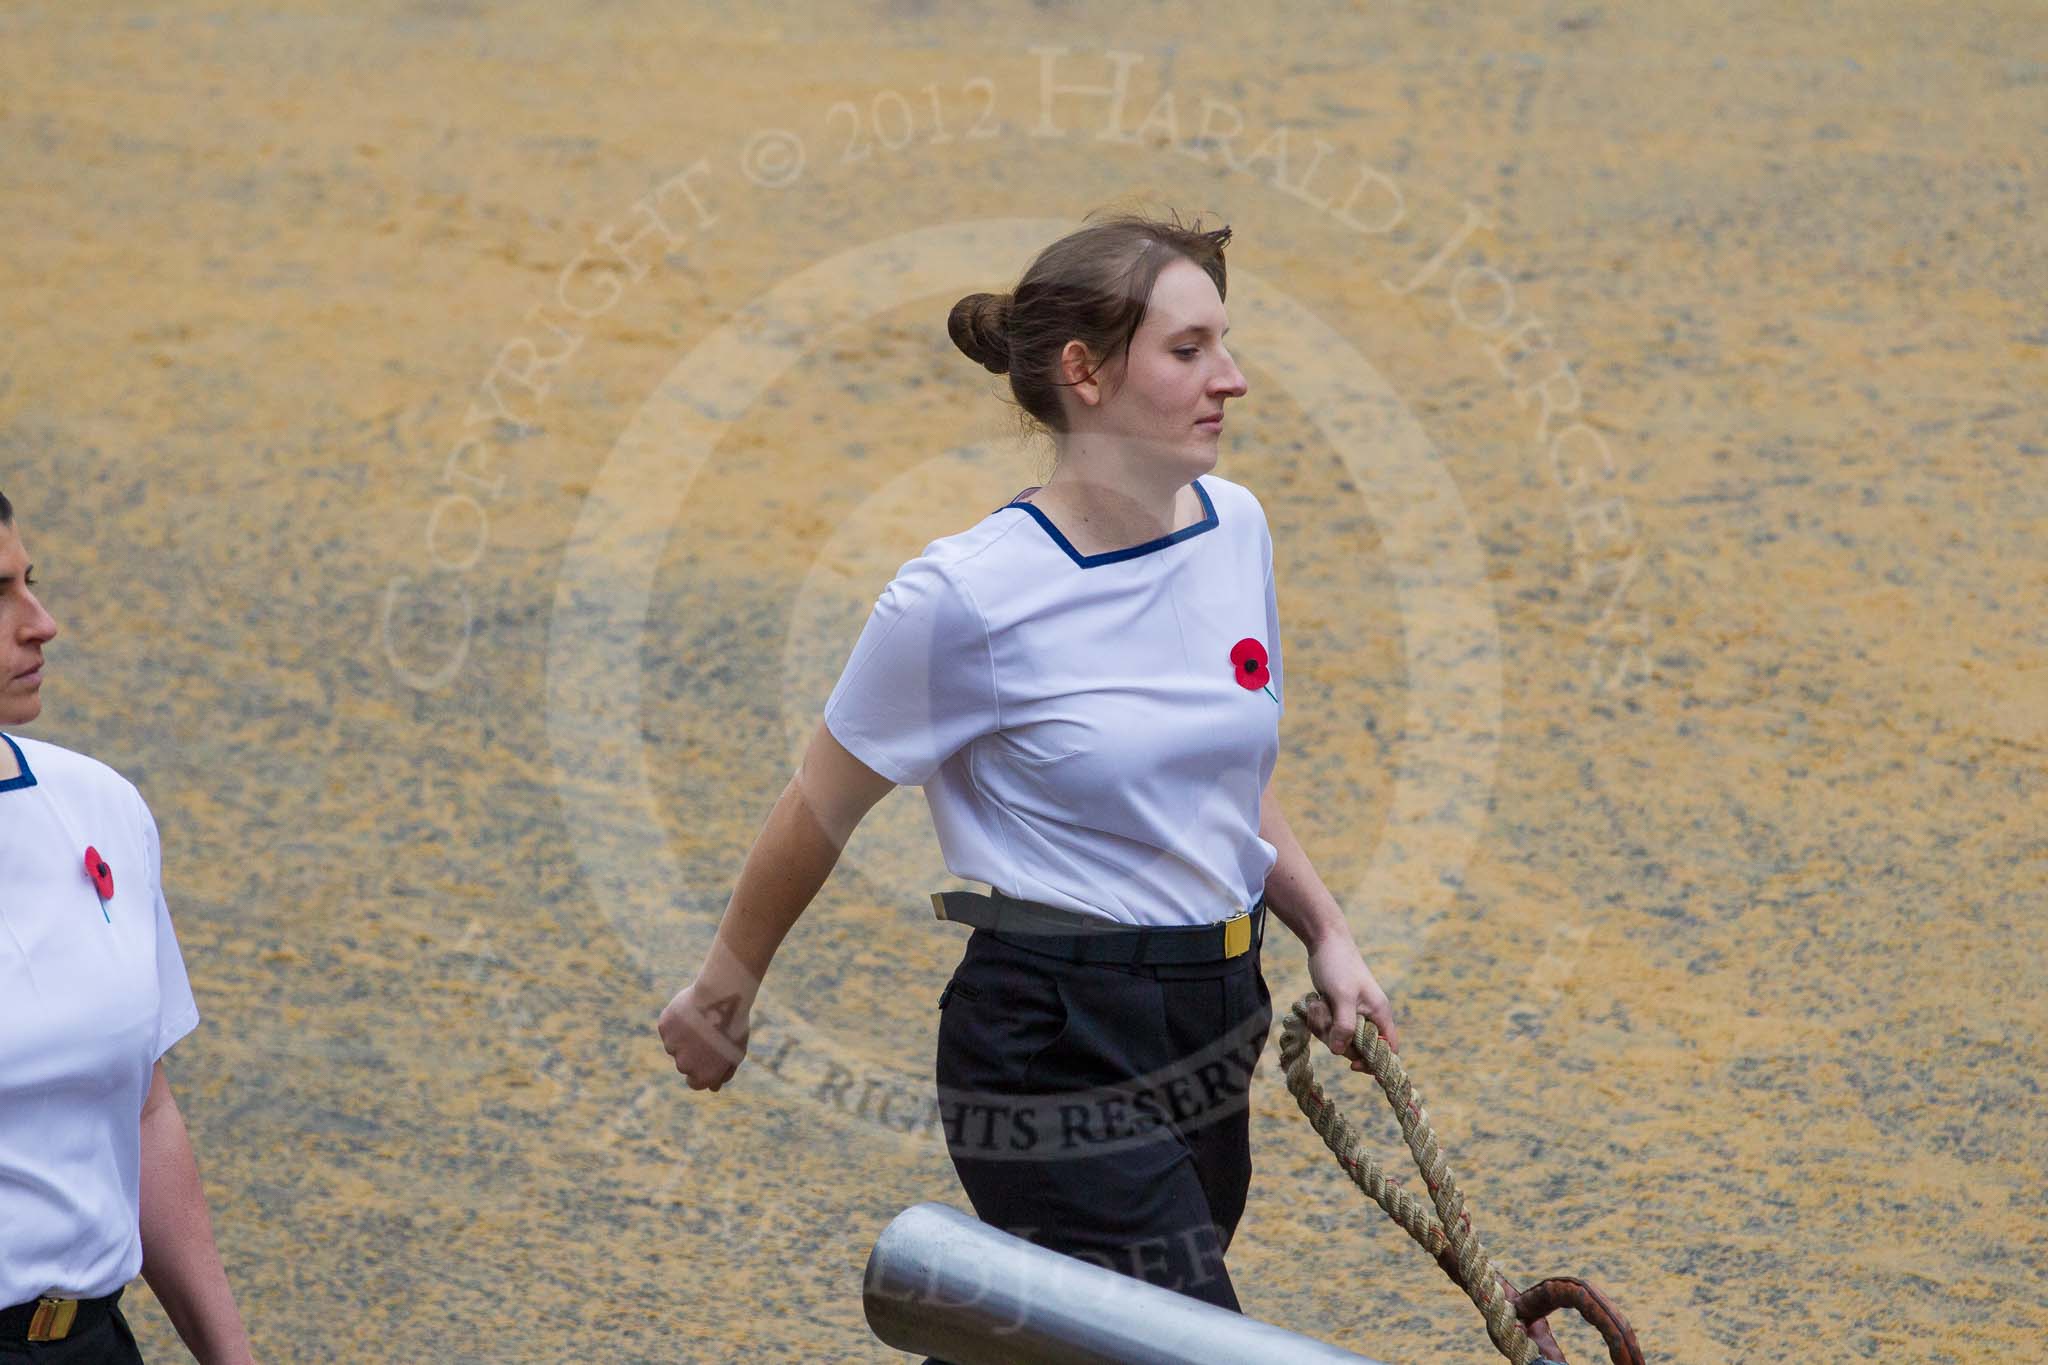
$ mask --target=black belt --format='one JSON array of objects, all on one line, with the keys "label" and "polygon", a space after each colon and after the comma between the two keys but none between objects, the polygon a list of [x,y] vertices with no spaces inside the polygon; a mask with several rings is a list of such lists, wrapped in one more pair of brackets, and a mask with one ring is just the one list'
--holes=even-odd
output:
[{"label": "black belt", "polygon": [[48,1296],[0,1310],[0,1341],[19,1342],[48,1342],[80,1336],[111,1317],[123,1290],[117,1290],[111,1295],[100,1298],[76,1299]]},{"label": "black belt", "polygon": [[1237,958],[1254,950],[1262,941],[1267,900],[1263,895],[1253,909],[1215,923],[1183,926],[1136,926],[1008,896],[992,888],[989,895],[964,891],[930,893],[936,917],[984,929],[1015,945],[1080,963],[1144,965],[1212,962]]}]

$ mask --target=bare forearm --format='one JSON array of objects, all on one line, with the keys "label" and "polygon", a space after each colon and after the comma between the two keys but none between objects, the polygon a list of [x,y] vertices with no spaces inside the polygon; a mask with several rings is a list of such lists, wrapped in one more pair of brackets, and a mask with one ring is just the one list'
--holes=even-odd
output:
[{"label": "bare forearm", "polygon": [[721,921],[705,965],[706,975],[717,975],[751,998],[785,936],[826,882],[838,859],[844,836],[835,838],[805,799],[799,782],[792,781],[772,808],[747,857]]},{"label": "bare forearm", "polygon": [[1335,1052],[1351,1054],[1353,1071],[1365,1068],[1355,1050],[1354,1031],[1366,1017],[1398,1052],[1399,1033],[1390,1001],[1359,953],[1341,906],[1325,887],[1279,809],[1270,785],[1262,795],[1260,836],[1274,845],[1279,855],[1265,885],[1269,905],[1308,948],[1316,996],[1306,1005],[1308,1026]]},{"label": "bare forearm", "polygon": [[146,1106],[141,1122],[140,1228],[144,1252],[142,1274],[193,1356],[203,1365],[243,1365],[254,1357],[219,1255],[196,1162],[182,1116],[160,1072],[152,1085],[166,1090]]},{"label": "bare forearm", "polygon": [[1260,836],[1276,848],[1278,857],[1266,880],[1265,891],[1270,909],[1311,951],[1334,934],[1349,938],[1350,930],[1341,906],[1324,885],[1287,822],[1270,785],[1262,795]]}]

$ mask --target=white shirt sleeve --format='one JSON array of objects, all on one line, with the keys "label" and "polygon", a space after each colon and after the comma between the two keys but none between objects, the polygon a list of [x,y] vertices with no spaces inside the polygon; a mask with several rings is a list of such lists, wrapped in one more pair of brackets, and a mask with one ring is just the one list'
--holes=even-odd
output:
[{"label": "white shirt sleeve", "polygon": [[946,759],[977,737],[1001,728],[986,623],[968,591],[931,558],[921,556],[903,565],[877,601],[826,704],[823,721],[841,744],[875,771],[901,785],[923,785]]},{"label": "white shirt sleeve", "polygon": [[160,840],[157,826],[147,804],[136,794],[146,841],[148,884],[153,901],[156,924],[155,948],[159,995],[158,1030],[152,1060],[158,1059],[197,1026],[199,1015],[162,889]]}]

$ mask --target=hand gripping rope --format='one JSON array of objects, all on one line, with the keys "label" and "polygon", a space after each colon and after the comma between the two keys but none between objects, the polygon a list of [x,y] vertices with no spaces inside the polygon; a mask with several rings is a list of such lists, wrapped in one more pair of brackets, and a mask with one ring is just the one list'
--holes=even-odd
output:
[{"label": "hand gripping rope", "polygon": [[1520,1292],[1498,1272],[1471,1226],[1470,1217],[1415,1090],[1400,1061],[1368,1017],[1361,1015],[1356,1022],[1351,1049],[1384,1091],[1397,1116],[1405,1140],[1425,1180],[1438,1217],[1396,1183],[1363,1148],[1363,1138],[1314,1081],[1310,1067],[1307,1007],[1321,998],[1310,991],[1282,1022],[1279,1055],[1287,1086],[1307,1118],[1356,1185],[1435,1258],[1442,1269],[1478,1306],[1494,1345],[1515,1365],[1566,1360],[1546,1322],[1548,1314],[1569,1306],[1601,1333],[1613,1365],[1644,1365],[1644,1357],[1626,1318],[1600,1291],[1576,1278],[1551,1278]]}]

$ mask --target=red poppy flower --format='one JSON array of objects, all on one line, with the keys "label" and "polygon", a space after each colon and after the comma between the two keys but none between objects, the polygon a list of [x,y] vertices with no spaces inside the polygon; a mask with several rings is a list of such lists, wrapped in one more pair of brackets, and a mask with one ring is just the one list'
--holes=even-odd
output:
[{"label": "red poppy flower", "polygon": [[95,847],[87,846],[84,857],[84,870],[94,886],[103,908],[103,917],[107,917],[105,906],[115,893],[110,865],[99,855]]},{"label": "red poppy flower", "polygon": [[85,871],[94,884],[97,892],[102,899],[110,899],[113,894],[113,885],[111,869],[94,847],[89,846],[85,851]]},{"label": "red poppy flower", "polygon": [[1246,637],[1235,644],[1229,652],[1233,675],[1241,687],[1250,690],[1264,689],[1278,703],[1278,697],[1271,692],[1267,650],[1256,638]]}]

